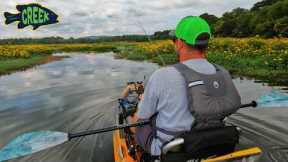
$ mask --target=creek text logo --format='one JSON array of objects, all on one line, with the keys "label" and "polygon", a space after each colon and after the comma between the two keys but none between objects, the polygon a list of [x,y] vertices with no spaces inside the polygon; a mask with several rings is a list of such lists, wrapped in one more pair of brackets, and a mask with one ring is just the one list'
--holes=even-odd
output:
[{"label": "creek text logo", "polygon": [[46,25],[58,23],[59,22],[57,19],[58,17],[59,16],[49,9],[46,8],[38,4],[32,3],[31,4],[19,5],[16,6],[16,9],[20,12],[15,14],[7,12],[4,12],[4,15],[6,19],[5,24],[9,24],[18,21],[18,28],[21,29],[22,29],[30,25],[34,28],[32,29],[35,30],[41,26]]}]

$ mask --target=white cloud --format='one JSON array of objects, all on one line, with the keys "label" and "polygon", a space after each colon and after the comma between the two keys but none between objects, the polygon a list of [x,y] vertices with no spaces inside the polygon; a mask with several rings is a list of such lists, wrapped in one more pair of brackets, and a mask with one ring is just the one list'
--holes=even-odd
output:
[{"label": "white cloud", "polygon": [[[152,33],[158,30],[162,30],[174,28],[179,20],[181,18],[188,15],[199,15],[206,12],[220,16],[225,12],[237,7],[249,8],[259,0],[205,0],[147,0],[143,1],[137,0],[63,0],[5,0],[7,1],[1,0],[0,3],[0,38],[33,37],[58,36],[69,37],[75,37],[95,35],[110,35],[133,34],[143,34],[143,30],[138,25],[143,26],[148,33]],[[40,27],[37,31],[32,31],[30,26],[18,31],[16,23],[7,25],[3,24],[5,20],[3,14],[5,11],[16,12],[16,4],[25,4],[31,2],[35,2],[47,7],[59,15],[60,19],[60,23],[52,25]]]}]

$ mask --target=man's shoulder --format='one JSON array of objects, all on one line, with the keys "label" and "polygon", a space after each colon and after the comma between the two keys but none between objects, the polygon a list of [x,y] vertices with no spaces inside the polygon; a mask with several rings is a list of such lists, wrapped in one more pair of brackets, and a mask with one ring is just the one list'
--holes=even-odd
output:
[{"label": "man's shoulder", "polygon": [[213,65],[223,72],[229,74],[230,74],[228,70],[224,67],[220,65],[213,63]]},{"label": "man's shoulder", "polygon": [[149,80],[152,82],[156,84],[160,87],[164,87],[171,86],[178,82],[182,82],[183,80],[182,76],[181,75],[173,66],[168,66],[170,67],[164,67],[157,70],[153,73]]},{"label": "man's shoulder", "polygon": [[176,76],[180,74],[179,73],[173,66],[166,66],[168,67],[163,67],[156,70],[152,75],[152,77],[163,79],[167,77],[175,77],[176,74]]}]

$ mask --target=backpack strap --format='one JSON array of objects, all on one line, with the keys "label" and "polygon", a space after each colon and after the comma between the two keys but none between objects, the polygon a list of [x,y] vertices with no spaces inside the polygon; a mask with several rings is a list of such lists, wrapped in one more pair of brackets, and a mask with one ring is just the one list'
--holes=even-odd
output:
[{"label": "backpack strap", "polygon": [[[190,109],[192,105],[193,101],[193,99],[191,95],[189,93],[189,88],[200,85],[203,85],[204,83],[204,82],[198,73],[184,64],[180,63],[176,64],[175,63],[174,67],[183,77],[185,81],[187,90],[186,93],[188,101],[188,107],[190,110],[191,114],[195,117],[195,111]],[[196,119],[194,123],[193,125],[195,125],[196,121]]]},{"label": "backpack strap", "polygon": [[184,131],[169,131],[165,129],[157,127],[156,124],[156,120],[158,113],[158,112],[156,113],[150,117],[152,129],[153,130],[152,134],[153,138],[157,139],[163,144],[167,142],[170,142],[162,138],[157,135],[157,132],[160,132],[167,135],[174,136],[179,136],[179,135],[184,133]]},{"label": "backpack strap", "polygon": [[198,76],[198,72],[195,71],[184,64],[180,63],[176,64],[175,63],[174,67],[184,78],[187,86],[189,87],[194,86],[201,84],[205,84],[201,82],[202,80],[200,76],[199,74]]}]

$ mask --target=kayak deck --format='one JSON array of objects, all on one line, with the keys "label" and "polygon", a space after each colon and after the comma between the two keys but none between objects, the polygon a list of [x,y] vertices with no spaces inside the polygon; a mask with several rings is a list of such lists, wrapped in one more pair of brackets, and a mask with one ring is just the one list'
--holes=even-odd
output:
[{"label": "kayak deck", "polygon": [[134,159],[129,156],[128,149],[126,143],[125,138],[121,138],[120,131],[121,130],[117,130],[113,132],[113,142],[114,148],[113,146],[114,152],[113,150],[114,154],[114,158],[115,162],[137,162]]}]

